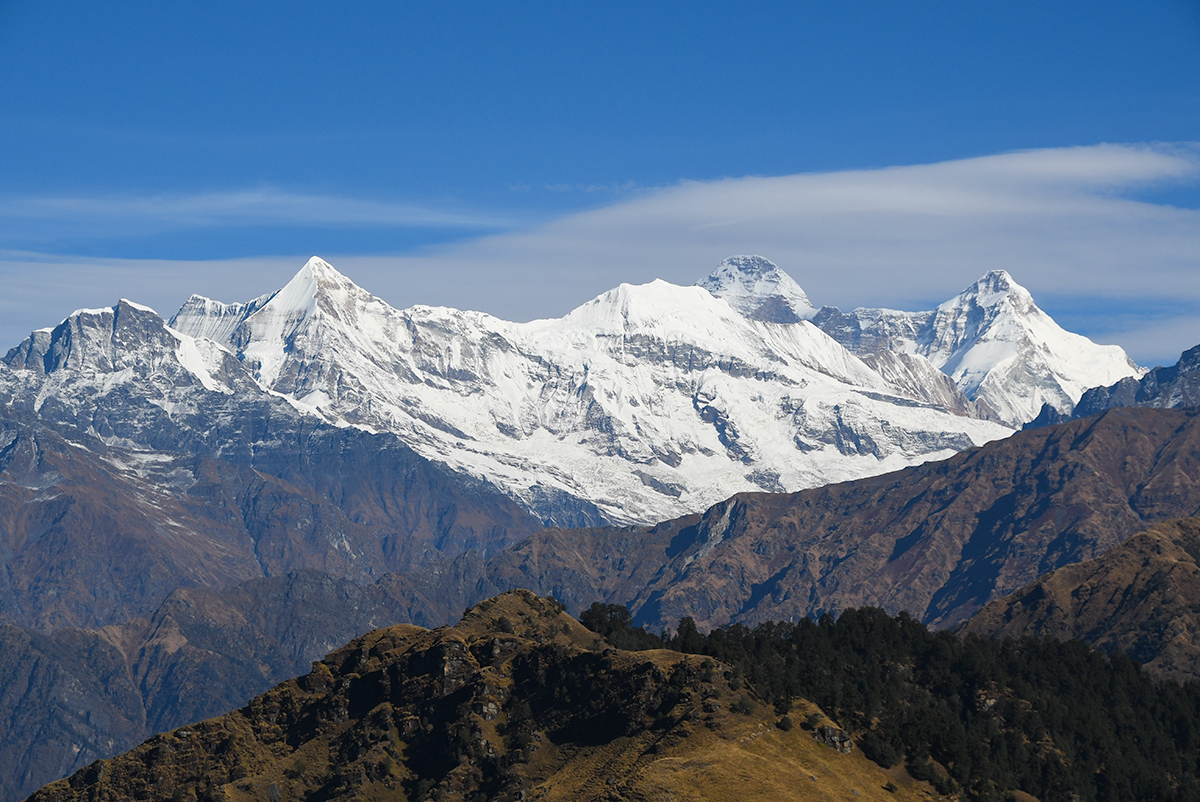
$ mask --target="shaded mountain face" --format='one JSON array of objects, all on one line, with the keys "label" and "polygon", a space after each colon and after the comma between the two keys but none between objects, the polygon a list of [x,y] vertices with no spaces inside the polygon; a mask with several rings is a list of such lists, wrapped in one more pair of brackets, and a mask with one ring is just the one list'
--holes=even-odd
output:
[{"label": "shaded mountain face", "polygon": [[101,626],[149,613],[179,586],[221,586],[298,569],[318,569],[363,581],[472,549],[491,555],[541,527],[537,519],[484,483],[428,463],[393,435],[331,425],[287,400],[262,391],[240,361],[213,343],[172,332],[152,311],[123,302],[112,309],[78,312],[54,330],[38,332],[9,354],[0,368],[0,541],[6,569],[0,576],[0,620],[45,630],[65,626]]},{"label": "shaded mountain face", "polygon": [[153,734],[235,709],[276,683],[306,671],[312,662],[362,632],[399,621],[423,620],[407,599],[395,598],[384,585],[363,586],[319,572],[309,571],[247,582],[224,590],[190,588],[175,590],[151,616],[101,630],[61,629],[46,635],[11,625],[0,626],[0,720],[7,724],[0,731],[0,800],[21,800],[41,786],[101,759],[126,751]]},{"label": "shaded mountain face", "polygon": [[833,307],[823,307],[811,321],[857,355],[896,352],[922,357],[953,379],[960,391],[975,404],[978,414],[1014,427],[1034,419],[1045,405],[1068,415],[1086,390],[1125,379],[1137,379],[1143,373],[1118,346],[1096,344],[1082,336],[1065,331],[1037,306],[1030,294],[1005,271],[992,271],[956,296],[930,312],[903,312],[885,309],[857,309],[846,314]]},{"label": "shaded mountain face", "polygon": [[874,474],[949,454],[1009,434],[1003,426],[969,418],[906,375],[893,383],[801,318],[807,302],[796,283],[764,259],[730,260],[710,286],[741,304],[737,309],[700,287],[678,287],[659,280],[642,286],[620,285],[559,319],[517,324],[479,313],[420,306],[398,311],[367,292],[315,257],[283,288],[268,298],[231,306],[193,296],[171,320],[171,326],[189,336],[212,337],[239,358],[257,382],[334,422],[393,432],[425,458],[485,479],[551,525],[578,526],[612,523],[652,523],[705,508],[736,491],[785,491]]},{"label": "shaded mountain face", "polygon": [[629,606],[638,621],[657,629],[691,615],[703,629],[740,621],[793,620],[865,605],[906,612],[935,627],[958,625],[982,606],[1057,568],[1096,557],[1149,525],[1200,511],[1200,414],[1187,411],[1119,408],[1096,418],[1025,432],[945,460],[889,474],[792,494],[740,494],[704,512],[651,527],[542,531],[487,562],[446,570],[436,591],[425,596],[446,610],[461,606],[474,593],[490,593],[510,587],[527,587],[563,600],[574,611],[597,599]]},{"label": "shaded mountain face", "polygon": [[[809,799],[814,792],[839,798],[918,799],[920,791],[905,774],[885,774],[856,751],[846,755],[822,746],[798,727],[787,732],[774,727],[777,716],[734,689],[728,667],[707,658],[666,651],[626,652],[607,647],[599,637],[563,613],[558,603],[518,591],[475,606],[454,628],[391,627],[371,632],[315,663],[307,675],[284,683],[235,712],[153,738],[122,756],[95,764],[34,794],[33,800],[150,799],[514,799],[574,800],[604,798]],[[796,714],[824,718],[810,705],[802,704]]]},{"label": "shaded mountain face", "polygon": [[1189,408],[1200,407],[1200,345],[1183,352],[1179,361],[1174,366],[1153,368],[1140,378],[1126,378],[1108,386],[1095,387],[1086,391],[1073,411],[1068,416],[1051,407],[1044,407],[1038,417],[1027,425],[1028,429],[1060,422],[1069,419],[1094,415],[1115,407]]},{"label": "shaded mountain face", "polygon": [[1193,517],[1164,522],[1132,537],[1097,558],[1059,569],[984,607],[962,626],[964,631],[992,637],[1036,637],[1080,640],[1105,653],[1122,652],[1140,663],[1157,678],[1181,681],[1200,679],[1200,518]]}]

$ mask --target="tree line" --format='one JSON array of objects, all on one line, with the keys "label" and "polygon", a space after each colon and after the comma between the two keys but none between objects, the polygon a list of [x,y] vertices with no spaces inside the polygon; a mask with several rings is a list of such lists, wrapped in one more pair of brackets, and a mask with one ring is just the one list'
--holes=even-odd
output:
[{"label": "tree line", "polygon": [[931,631],[903,612],[894,617],[877,608],[849,609],[838,616],[788,623],[767,623],[751,628],[736,623],[702,634],[691,618],[682,618],[677,631],[654,634],[635,626],[626,607],[596,603],[579,620],[619,648],[637,650],[660,648],[711,656],[731,666],[735,681],[745,684],[783,717],[796,697],[811,700],[847,730],[865,755],[885,768],[904,762],[912,776],[930,781],[941,793],[981,800],[1007,800],[1016,789],[1044,799],[1119,800],[1200,800],[1200,683],[1155,682],[1125,655],[1103,656],[1080,642],[1029,638],[996,640]]}]

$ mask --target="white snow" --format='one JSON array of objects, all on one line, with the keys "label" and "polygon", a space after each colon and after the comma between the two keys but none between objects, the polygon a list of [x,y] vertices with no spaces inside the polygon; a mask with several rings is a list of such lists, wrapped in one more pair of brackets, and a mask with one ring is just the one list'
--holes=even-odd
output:
[{"label": "white snow", "polygon": [[905,394],[809,322],[778,324],[749,319],[702,287],[679,287],[663,281],[615,287],[561,318],[515,324],[481,313],[422,306],[397,311],[352,283],[323,261],[313,259],[288,285],[232,329],[227,340],[264,385],[338,422],[394,432],[422,455],[497,485],[536,510],[549,490],[592,502],[613,522],[650,522],[701,509],[740,490],[792,490],[894,469],[1009,434],[1005,427],[913,404]]},{"label": "white snow", "polygon": [[791,323],[809,319],[817,312],[802,289],[790,276],[764,257],[758,256],[734,256],[726,259],[707,277],[696,284],[715,296],[724,300],[745,316],[769,322]]},{"label": "white snow", "polygon": [[[660,280],[641,285],[621,284],[562,317],[515,324],[483,313],[425,306],[395,310],[314,256],[280,291],[242,304],[225,304],[192,295],[167,326],[157,316],[127,321],[146,341],[138,345],[91,321],[71,320],[72,338],[57,346],[42,332],[21,345],[33,357],[2,380],[30,383],[36,409],[51,396],[86,408],[96,396],[131,386],[173,417],[196,413],[208,393],[252,396],[262,392],[338,426],[396,434],[420,455],[493,484],[551,522],[598,520],[637,523],[655,522],[705,508],[742,490],[789,491],[891,471],[1008,435],[1012,425],[1035,416],[1043,400],[1071,405],[1087,387],[1138,373],[1121,351],[1061,330],[1006,273],[992,273],[931,313],[855,310],[858,325],[897,354],[856,356],[811,322],[813,307],[797,284],[762,257],[732,257],[699,286],[681,287]],[[41,375],[37,355],[52,347],[73,349],[51,375]],[[960,389],[999,423],[981,419]],[[79,314],[113,314],[106,308]]]},{"label": "white snow", "polygon": [[882,309],[857,309],[851,314],[871,337],[871,346],[920,355],[951,377],[966,396],[974,401],[987,416],[1016,427],[1036,417],[1045,402],[1068,414],[1087,388],[1112,385],[1123,378],[1143,376],[1145,370],[1135,365],[1118,345],[1099,345],[1080,335],[1066,331],[1037,306],[1029,292],[1003,270],[992,271],[932,312],[916,313]]}]

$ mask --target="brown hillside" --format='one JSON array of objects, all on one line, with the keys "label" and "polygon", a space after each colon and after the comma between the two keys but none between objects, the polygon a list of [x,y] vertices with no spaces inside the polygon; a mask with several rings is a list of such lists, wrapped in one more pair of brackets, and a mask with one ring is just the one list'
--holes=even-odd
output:
[{"label": "brown hillside", "polygon": [[524,586],[559,598],[576,610],[597,599],[625,604],[654,629],[692,615],[703,628],[738,621],[793,620],[852,607],[878,606],[893,612],[904,610],[932,626],[949,627],[962,622],[983,605],[1052,570],[1098,556],[1131,535],[1163,520],[1200,513],[1200,414],[1193,410],[1114,409],[1098,417],[1025,432],[942,461],[872,478],[789,494],[740,494],[700,514],[648,528],[544,530],[487,562],[480,576],[446,574],[439,588],[427,588],[427,598],[440,591],[439,604],[449,605],[476,592]]},{"label": "brown hillside", "polygon": [[[375,580],[387,572],[415,570],[438,556],[451,557],[469,549],[491,555],[542,527],[513,501],[423,460],[393,437],[296,421],[275,421],[270,442],[255,443],[251,453],[240,453],[232,446],[216,455],[211,447],[182,441],[157,454],[111,447],[90,439],[85,449],[46,423],[28,421],[0,405],[0,549],[6,570],[0,573],[0,621],[47,632],[65,627],[102,627],[152,613],[176,587],[227,587],[250,579],[315,569],[362,583]],[[265,425],[247,412],[232,425]],[[228,437],[240,443],[237,430]]]},{"label": "brown hillside", "polygon": [[1134,536],[1098,558],[1059,569],[984,607],[964,625],[963,630],[996,637],[1032,635],[1062,639],[1079,639],[1106,653],[1120,651],[1143,663],[1146,669],[1161,678],[1183,680],[1200,678],[1200,518],[1184,518],[1160,524]]},{"label": "brown hillside", "polygon": [[[309,675],[284,683],[235,712],[153,738],[125,755],[97,763],[36,793],[33,800],[138,799],[313,800],[524,799],[567,800],[918,799],[930,796],[905,775],[881,770],[856,752],[847,755],[823,746],[798,727],[786,732],[775,727],[775,715],[760,705],[747,713],[730,710],[745,694],[731,691],[721,664],[668,651],[626,652],[613,649],[564,613],[558,604],[519,590],[476,606],[457,627],[431,630],[405,625],[373,631],[315,664]],[[815,708],[801,704],[798,715],[814,714]]]}]

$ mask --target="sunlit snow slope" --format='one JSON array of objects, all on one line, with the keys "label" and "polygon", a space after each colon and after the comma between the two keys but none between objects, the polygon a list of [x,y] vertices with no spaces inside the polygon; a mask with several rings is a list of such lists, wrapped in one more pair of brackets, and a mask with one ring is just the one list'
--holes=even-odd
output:
[{"label": "sunlit snow slope", "polygon": [[[742,490],[788,491],[889,471],[1008,435],[1009,428],[952,412],[885,378],[808,321],[776,323],[750,318],[702,287],[678,287],[662,281],[613,289],[559,319],[517,324],[476,312],[421,306],[398,311],[367,292],[315,257],[278,293],[246,304],[226,305],[195,296],[171,320],[172,327],[186,334],[216,337],[242,359],[264,387],[297,400],[333,422],[395,432],[422,455],[492,482],[550,523],[653,522],[693,512]],[[742,308],[762,307],[745,301],[763,277],[767,295],[782,285],[791,313],[812,308],[787,274],[740,277],[735,269],[725,279],[741,288]]]}]

